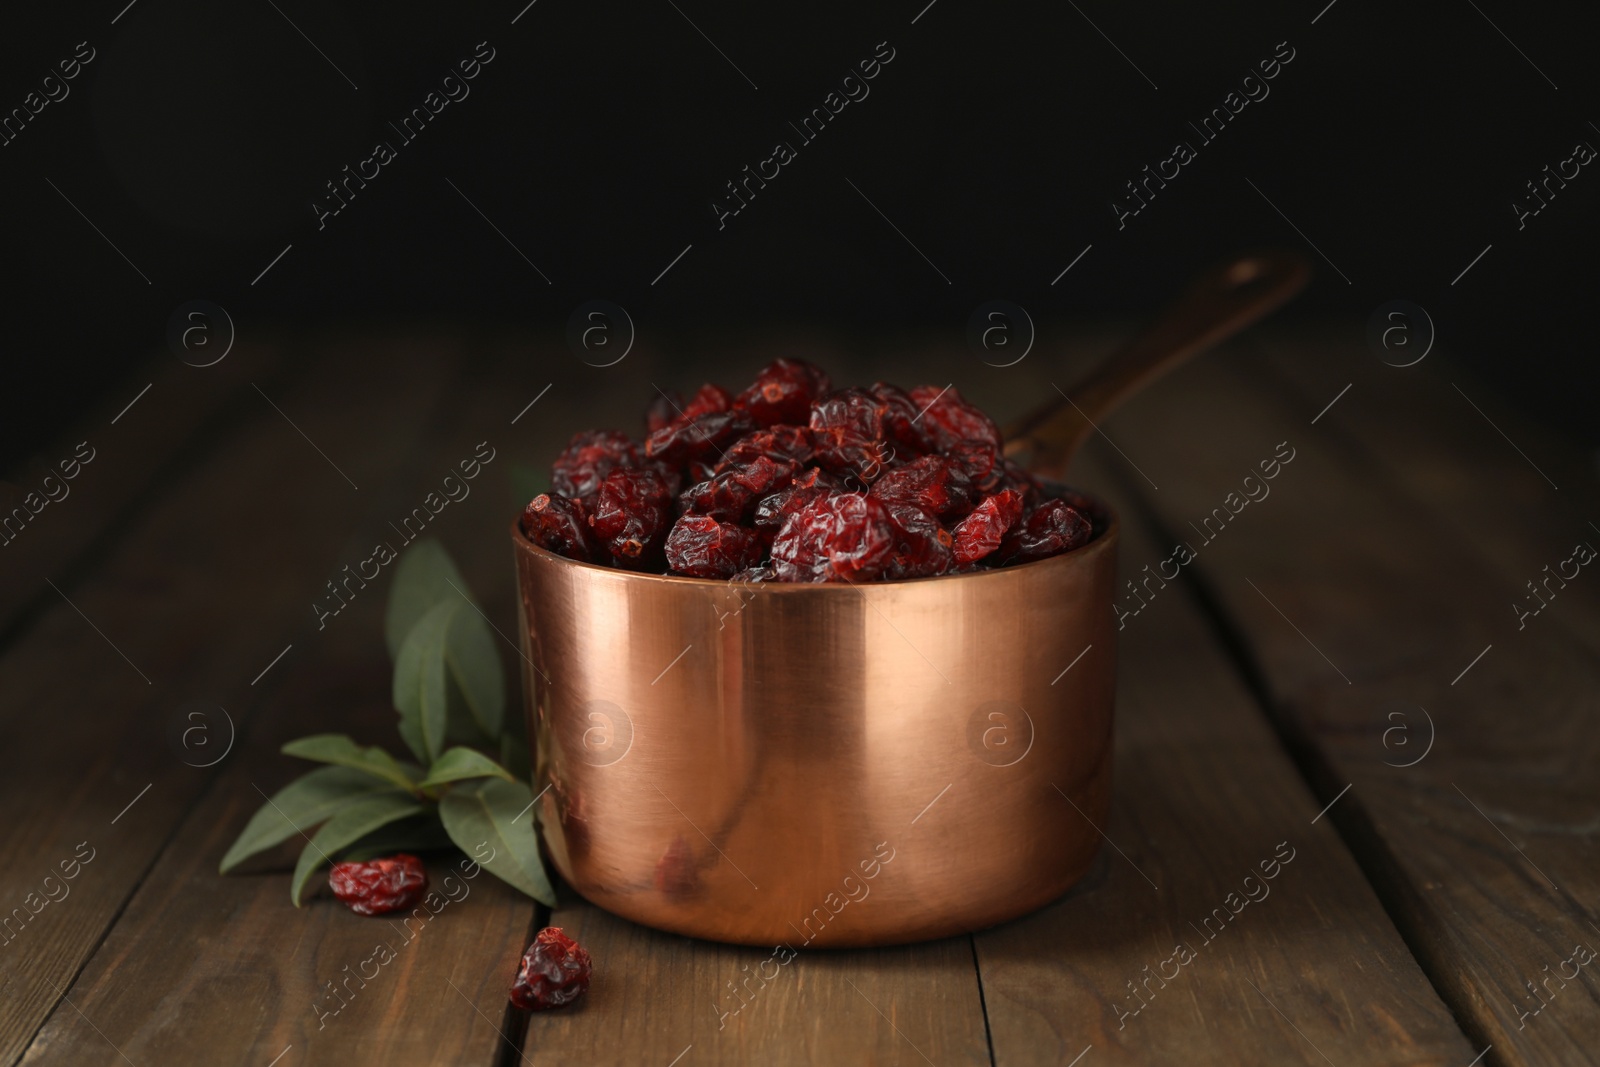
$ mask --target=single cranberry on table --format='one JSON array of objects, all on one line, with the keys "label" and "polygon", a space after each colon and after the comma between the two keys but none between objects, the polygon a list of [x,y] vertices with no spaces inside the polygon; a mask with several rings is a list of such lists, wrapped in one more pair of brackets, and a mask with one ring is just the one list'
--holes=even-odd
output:
[{"label": "single cranberry on table", "polygon": [[414,855],[398,854],[394,856],[366,862],[346,862],[335,864],[329,873],[329,885],[336,898],[358,914],[370,916],[410,909],[420,901],[428,886],[427,873],[421,861]]},{"label": "single cranberry on table", "polygon": [[560,928],[546,927],[540,931],[522,957],[518,972],[509,993],[509,999],[516,1008],[528,1011],[546,1010],[569,1004],[588,991],[592,975],[592,963],[589,953]]}]

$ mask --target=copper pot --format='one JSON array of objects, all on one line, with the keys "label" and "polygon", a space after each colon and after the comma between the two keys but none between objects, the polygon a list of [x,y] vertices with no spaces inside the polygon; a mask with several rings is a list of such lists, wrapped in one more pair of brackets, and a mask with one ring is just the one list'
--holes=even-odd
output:
[{"label": "copper pot", "polygon": [[[648,926],[719,941],[796,948],[892,944],[974,930],[1022,915],[1058,897],[1086,872],[1098,850],[1110,803],[1116,636],[1112,608],[1120,527],[1107,509],[1095,540],[1074,552],[1018,567],[894,583],[754,585],[633,573],[574,561],[541,550],[512,528],[522,607],[523,674],[543,838],[552,862],[569,885],[599,907]],[[1299,256],[1263,253],[1211,272],[1151,328],[1059,401],[1008,432],[1008,451],[1055,477],[1102,416],[1148,380],[1277,306],[1302,286],[1309,270]]]}]

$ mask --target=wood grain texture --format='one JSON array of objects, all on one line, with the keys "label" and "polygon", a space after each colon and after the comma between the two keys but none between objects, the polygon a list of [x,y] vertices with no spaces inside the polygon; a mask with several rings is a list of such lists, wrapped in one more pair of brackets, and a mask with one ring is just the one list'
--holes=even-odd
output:
[{"label": "wood grain texture", "polygon": [[[1508,602],[1515,587],[1504,577],[1524,562],[1506,558],[1507,535],[1461,531],[1462,515],[1441,507],[1443,489],[1413,492],[1417,483],[1463,481],[1479,474],[1470,466],[1449,476],[1393,473],[1382,458],[1310,423],[1343,382],[1318,403],[1286,391],[1245,361],[1224,354],[1185,369],[1105,429],[1163,488],[1146,496],[1172,537],[1188,537],[1200,550],[1192,568],[1256,670],[1284,735],[1326,800],[1353,785],[1329,814],[1352,844],[1421,962],[1479,1048],[1493,1043],[1485,1062],[1520,1065],[1593,1062],[1600,1025],[1600,977],[1573,962],[1575,947],[1600,948],[1593,888],[1600,879],[1600,789],[1593,771],[1600,745],[1593,705],[1600,669],[1581,628],[1531,623],[1520,633]],[[1531,487],[1540,475],[1498,467],[1511,508],[1499,509],[1492,492],[1480,521],[1529,526],[1522,514],[1547,510]],[[1283,441],[1296,452],[1264,500],[1239,507],[1226,500]],[[1398,405],[1387,417],[1422,428],[1397,431],[1397,440],[1428,428],[1427,409]],[[1347,396],[1340,405],[1379,404],[1380,389]],[[1220,507],[1210,539],[1198,524]],[[1584,610],[1583,599],[1571,597],[1568,611]],[[1564,517],[1537,520],[1560,528]]]},{"label": "wood grain texture", "polygon": [[[1485,620],[1504,595],[1472,588],[1460,575],[1509,568],[1344,441],[1323,441],[1283,390],[1203,357],[1104,428],[1161,490],[1097,443],[1078,480],[1118,497],[1131,527],[1123,562],[1130,577],[1167,556],[1175,532],[1156,539],[1136,529],[1148,508],[1173,532],[1202,517],[1287,435],[1301,448],[1263,501],[1237,515],[1184,572],[1201,580],[1200,608],[1181,578],[1156,589],[1123,634],[1116,807],[1098,868],[1062,902],[978,937],[866,953],[801,951],[792,959],[652,932],[593,909],[567,891],[552,921],[580,937],[597,959],[596,984],[578,1008],[531,1017],[524,1042],[503,993],[535,913],[528,902],[481,874],[414,939],[320,898],[297,912],[286,899],[292,846],[223,879],[215,863],[257,803],[302,768],[275,751],[286,738],[329,728],[394,745],[380,618],[386,578],[317,632],[307,602],[481,439],[501,455],[437,526],[498,628],[515,635],[506,524],[513,461],[542,467],[573,431],[601,424],[632,430],[655,387],[694,387],[643,343],[618,368],[591,369],[509,333],[450,390],[429,341],[370,349],[340,338],[308,387],[275,398],[362,488],[359,497],[285,422],[253,420],[128,529],[102,565],[65,591],[158,684],[149,688],[66,603],[41,617],[0,662],[0,772],[25,803],[0,834],[0,904],[20,902],[80,839],[100,848],[62,903],[49,905],[0,955],[0,1062],[13,1062],[36,1029],[27,1061],[135,1063],[354,1063],[990,1063],[994,1064],[1148,1062],[1467,1064],[1490,1037],[1489,1063],[1585,1062],[1596,1020],[1587,972],[1519,1030],[1496,1002],[1566,958],[1594,872],[1593,738],[1583,717],[1594,671],[1580,662],[1582,628],[1562,627],[1522,659],[1480,661],[1455,688],[1448,681],[1492,635]],[[813,336],[792,346],[845,379],[950,380],[1002,417],[1027,408],[1058,375],[1042,361],[975,370],[967,352],[922,344],[884,345],[859,375],[834,339]],[[164,737],[166,713],[194,695],[251,710],[234,754],[214,772],[184,767]],[[1383,744],[1388,699],[1425,703],[1441,721],[1435,750],[1414,768],[1384,767],[1409,755]],[[765,359],[736,337],[697,353],[697,375],[738,382]],[[1358,873],[1335,826],[1369,868],[1408,941],[1477,1042],[1464,1038]],[[1264,687],[1281,733],[1322,794],[1313,797],[1264,720],[1252,685]],[[381,938],[396,957],[364,984],[351,977]],[[1165,985],[1156,972],[1181,940],[1195,953]],[[319,1013],[312,1000],[348,979],[339,1015]],[[1550,890],[1498,832],[1504,829],[1562,889]],[[1222,640],[1242,640],[1253,676],[1242,679]],[[296,647],[254,690],[247,683],[291,639]],[[1296,851],[1271,882],[1261,876],[1283,841]],[[113,828],[108,820],[148,781],[153,787]],[[1356,784],[1314,826],[1310,821],[1348,780]],[[1242,905],[1251,873],[1271,894]],[[237,511],[228,527],[197,521]]]},{"label": "wood grain texture", "polygon": [[[46,474],[55,476],[54,494],[67,494],[45,506],[24,525],[11,524],[0,538],[0,634],[12,626],[25,606],[56,596],[46,583],[107,535],[109,524],[134,512],[162,478],[176,476],[197,457],[196,434],[209,439],[225,432],[227,418],[261,402],[250,387],[253,380],[274,391],[296,370],[269,341],[240,341],[221,364],[205,368],[190,367],[169,356],[150,366],[146,393],[140,383],[109,401],[15,470],[0,485],[0,521],[31,492],[42,492]],[[73,461],[75,453],[93,455],[89,464],[77,464],[77,476],[62,483],[63,463]],[[77,453],[80,443],[90,451]]]},{"label": "wood grain texture", "polygon": [[[1330,330],[1270,334],[1241,353],[1249,365],[1282,382],[1308,406],[1323,405],[1347,384],[1352,388],[1317,426],[1366,462],[1400,492],[1434,512],[1492,565],[1505,588],[1507,617],[1539,632],[1554,620],[1600,650],[1600,581],[1560,580],[1559,567],[1580,540],[1600,548],[1600,469],[1594,456],[1502,402],[1490,386],[1446,362],[1449,352],[1431,354],[1429,362],[1410,368],[1393,368],[1378,362],[1356,338],[1340,338]],[[1531,580],[1538,588],[1537,597],[1526,587]],[[1513,605],[1532,614],[1523,619]]]},{"label": "wood grain texture", "polygon": [[[302,641],[312,617],[307,605],[368,502],[284,418],[265,403],[208,460],[118,533],[103,561],[61,591],[62,598],[0,661],[0,779],[6,782],[10,816],[0,831],[0,904],[37,911],[0,950],[0,1062],[13,1063],[52,1010],[58,1026],[79,1018],[63,996],[215,770],[192,766],[209,758],[175,745],[171,729],[191,699],[222,706],[239,725],[261,690],[250,684],[288,643]],[[424,342],[331,354],[311,381],[273,400],[358,483],[392,468],[387,440],[404,436],[441,401],[441,365]],[[61,890],[59,864],[83,841],[94,851],[59,902],[35,908],[27,902]],[[359,421],[349,418],[351,397],[367,401]],[[213,716],[210,726],[219,741],[226,725]],[[91,1062],[106,1052],[101,1044],[85,1055]]]},{"label": "wood grain texture", "polygon": [[[238,755],[188,815],[73,990],[74,1002],[136,1063],[268,1062],[288,1048],[283,1064],[498,1064],[518,1038],[519,1020],[508,1016],[506,992],[534,923],[534,904],[485,873],[470,879],[446,857],[431,864],[435,887],[445,898],[435,919],[391,922],[354,916],[323,892],[298,911],[288,902],[289,873],[302,842],[294,840],[227,877],[216,874],[217,860],[263,798],[309,767],[279,754],[282,742],[311,732],[336,731],[400,752],[381,625],[389,573],[360,592],[324,629],[308,632],[304,655],[280,665],[281,683],[241,740]],[[326,571],[367,555],[375,540],[399,541],[391,527],[485,441],[496,451],[462,500],[449,504],[425,531],[444,540],[489,617],[502,634],[516,633],[506,524],[514,508],[509,475],[511,453],[523,446],[551,455],[565,439],[559,424],[532,417],[509,422],[547,383],[526,387],[527,342],[491,341],[432,424],[391,434],[384,489],[375,489],[367,511],[346,529],[343,546]],[[101,1036],[72,1010],[58,1010],[24,1062],[47,1063],[108,1048]],[[569,375],[551,395],[576,398],[578,377]],[[515,649],[503,648],[509,684]]]},{"label": "wood grain texture", "polygon": [[533,1016],[529,1022],[524,1052],[529,1064],[664,1065],[683,1055],[682,1063],[783,1065],[852,1063],[960,1065],[990,1063],[971,943],[965,937],[900,948],[875,950],[805,950],[795,938],[795,953],[721,945],[653,931],[618,919],[577,899],[569,889],[550,920],[587,944],[596,961],[596,981],[579,1010]]},{"label": "wood grain texture", "polygon": [[[1315,820],[1321,806],[1292,765],[1210,625],[1181,582],[1150,583],[1150,613],[1130,620],[1120,633],[1115,802],[1096,872],[1065,898],[1036,914],[976,936],[995,1059],[999,1067],[1069,1063],[1082,1054],[1085,1065],[1208,1062],[1247,1064],[1354,1063],[1465,1065],[1474,1053],[1411,956],[1328,819]],[[1137,503],[1117,488],[1095,456],[1116,455],[1102,444],[1075,467],[1075,482],[1108,494],[1125,519],[1122,572],[1131,579],[1170,552],[1143,528]]]}]

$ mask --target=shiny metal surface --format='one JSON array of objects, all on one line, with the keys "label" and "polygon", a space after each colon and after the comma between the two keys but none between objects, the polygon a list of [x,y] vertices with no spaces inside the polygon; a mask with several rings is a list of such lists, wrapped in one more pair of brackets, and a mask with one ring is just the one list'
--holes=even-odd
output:
[{"label": "shiny metal surface", "polygon": [[[1061,556],[1013,568],[882,584],[754,585],[638,574],[572,561],[537,548],[511,527],[520,590],[524,686],[544,839],[557,870],[586,899],[617,914],[660,929],[717,940],[793,948],[897,943],[979,929],[1026,913],[1058,897],[1086,872],[1098,849],[1110,802],[1116,635],[1112,616],[1119,526],[1110,518],[1095,542]],[[1044,476],[1059,477],[1099,419],[1161,374],[1279,306],[1302,288],[1311,270],[1300,254],[1259,251],[1205,273],[1157,321],[1071,389],[1007,431],[1007,451]]]},{"label": "shiny metal surface", "polygon": [[573,888],[600,907],[649,926],[716,940],[797,948],[895,943],[981,928],[1030,911],[1064,893],[1094,859],[1110,799],[1115,630],[1111,608],[1118,534],[1115,518],[1096,542],[1063,556],[1015,568],[897,583],[754,586],[638,574],[571,561],[537,548],[512,528],[523,610],[525,688],[536,754],[535,783],[544,838],[556,867]]}]

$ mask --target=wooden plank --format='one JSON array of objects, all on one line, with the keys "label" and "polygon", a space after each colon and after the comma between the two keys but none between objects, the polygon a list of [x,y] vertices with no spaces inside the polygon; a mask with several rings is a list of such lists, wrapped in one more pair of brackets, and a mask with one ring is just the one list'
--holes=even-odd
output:
[{"label": "wooden plank", "polygon": [[[282,741],[316,731],[347,731],[362,741],[400,749],[389,699],[390,666],[380,630],[387,580],[379,579],[308,641],[305,655],[281,667],[283,686],[241,740],[238,756],[183,823],[72,992],[75,1002],[138,1063],[267,1062],[288,1049],[284,1064],[496,1064],[518,1038],[518,1020],[507,1016],[506,991],[535,919],[533,903],[492,878],[434,864],[433,877],[448,903],[409,940],[398,924],[356,917],[324,894],[297,911],[288,902],[288,876],[300,842],[247,865],[247,875],[218,876],[216,862],[262,798],[305,768],[278,753]],[[463,500],[451,503],[427,531],[445,540],[495,627],[516,634],[507,527],[513,509],[507,457],[513,443],[550,455],[566,437],[558,421],[514,417],[543,387],[527,384],[528,344],[519,339],[501,344],[450,402],[438,428],[389,461],[398,476],[365,516],[336,563],[365,557],[376,539],[394,539],[387,522],[405,514],[486,439],[496,451]],[[31,1063],[90,1053],[101,1038],[69,1012],[58,1011],[24,1062]],[[559,370],[549,397],[579,407],[595,404],[589,378]],[[381,941],[394,959],[372,956]]]},{"label": "wooden plank", "polygon": [[892,949],[782,952],[716,944],[647,930],[588,905],[568,892],[550,921],[580,939],[594,955],[596,978],[582,1009],[534,1016],[529,1020],[524,1055],[533,1066],[579,1063],[601,1066],[673,1063],[703,1065],[790,1065],[855,1063],[973,1065],[990,1063],[970,938],[963,937]]},{"label": "wooden plank", "polygon": [[[1115,800],[1105,848],[1094,874],[1066,898],[1026,918],[977,936],[977,948],[997,1067],[1043,1064],[1140,1064],[1168,1062],[1466,1064],[1474,1053],[1414,961],[1363,875],[1290,761],[1188,588],[1157,580],[1149,584],[1150,608],[1120,631]],[[1138,505],[1092,457],[1078,462],[1074,480],[1109,495],[1127,523],[1120,570],[1134,580],[1171,553],[1143,528]]]},{"label": "wooden plank", "polygon": [[[1493,566],[1506,588],[1508,616],[1540,631],[1556,620],[1600,650],[1600,582],[1562,581],[1557,570],[1580,540],[1600,548],[1600,513],[1595,456],[1502,403],[1490,387],[1444,362],[1449,353],[1434,353],[1430,361],[1408,369],[1384,366],[1355,339],[1304,330],[1271,334],[1271,342],[1248,347],[1249,363],[1284,383],[1307,405],[1323,404],[1347,385],[1352,388],[1317,426],[1365,459],[1410,498],[1425,503]],[[1549,605],[1547,611],[1527,586],[1530,581]]]},{"label": "wooden plank", "polygon": [[[1162,486],[1145,497],[1173,536],[1188,535],[1201,549],[1193,568],[1210,602],[1246,647],[1287,740],[1327,801],[1351,785],[1330,815],[1351,843],[1418,958],[1479,1049],[1491,1044],[1490,1062],[1520,1065],[1593,1062],[1593,1035],[1600,1030],[1600,981],[1574,960],[1575,946],[1595,946],[1597,917],[1587,889],[1600,879],[1595,839],[1597,724],[1589,712],[1600,678],[1592,647],[1561,624],[1517,629],[1503,575],[1509,566],[1492,537],[1466,533],[1385,467],[1312,421],[1322,406],[1285,393],[1248,365],[1223,353],[1187,368],[1114,419],[1106,430]],[[1263,500],[1214,517],[1211,539],[1191,527],[1225,503],[1281,441],[1296,451]],[[1528,497],[1511,515],[1488,512],[1484,521],[1517,522],[1545,506]],[[1428,410],[1404,413],[1428,433]]]},{"label": "wooden plank", "polygon": [[[28,605],[52,606],[56,596],[47,583],[87,553],[108,545],[114,523],[128,521],[163,480],[175,477],[241,417],[247,405],[262,405],[250,382],[279,393],[288,387],[285,360],[268,342],[241,340],[221,363],[205,368],[186,366],[170,356],[159,358],[128,392],[108,402],[12,472],[0,486],[0,520],[12,515],[13,508],[22,504],[33,518],[6,526],[0,534],[0,635],[15,636],[14,628]],[[31,506],[23,504],[29,493],[35,493]]]},{"label": "wooden plank", "polygon": [[[427,337],[334,354],[304,386],[263,405],[206,463],[171,486],[164,499],[121,528],[93,570],[61,589],[62,599],[0,658],[0,772],[13,799],[0,838],[0,905],[39,913],[15,929],[0,958],[0,1062],[12,1063],[54,1009],[55,1048],[82,1029],[97,1060],[106,1048],[62,996],[215,770],[193,766],[211,757],[173,745],[169,733],[188,701],[202,699],[228,709],[236,726],[260,690],[251,683],[311,621],[308,603],[367,500],[345,477],[372,491],[393,464],[391,440],[405,439],[441,400],[440,383],[447,377]],[[81,841],[94,856],[64,884],[59,864],[71,860]],[[354,398],[365,402],[360,420],[349,417]],[[96,1007],[73,994],[79,1006],[94,1016]],[[227,724],[211,721],[219,742]],[[48,892],[62,899],[42,905]]]}]

